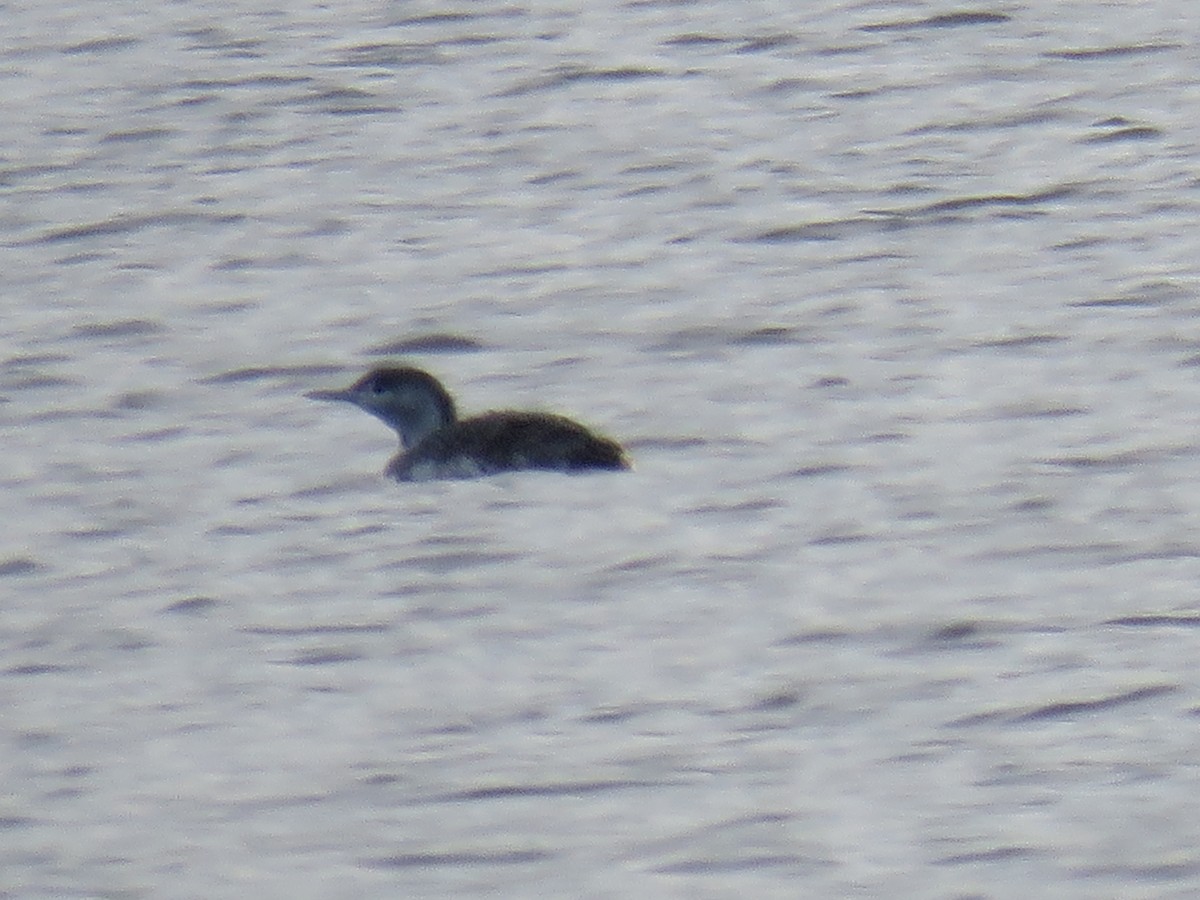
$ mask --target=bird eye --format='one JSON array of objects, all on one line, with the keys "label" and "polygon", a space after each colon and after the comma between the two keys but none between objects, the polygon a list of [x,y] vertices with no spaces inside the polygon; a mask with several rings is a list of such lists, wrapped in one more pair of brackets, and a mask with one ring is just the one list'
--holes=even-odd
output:
[{"label": "bird eye", "polygon": [[381,394],[385,392],[385,386],[382,377],[377,377],[372,380],[371,389],[374,394]]}]

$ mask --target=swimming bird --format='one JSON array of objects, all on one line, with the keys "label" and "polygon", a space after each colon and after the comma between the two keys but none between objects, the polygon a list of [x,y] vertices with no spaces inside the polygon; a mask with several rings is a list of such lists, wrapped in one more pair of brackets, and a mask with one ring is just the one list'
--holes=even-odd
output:
[{"label": "swimming bird", "polygon": [[305,395],[312,399],[349,402],[377,417],[398,432],[401,448],[386,467],[386,475],[402,481],[479,477],[507,471],[532,469],[570,472],[599,469],[618,470],[631,468],[628,458],[618,443],[596,434],[575,421],[559,415],[537,412],[497,411],[459,420],[453,398],[437,379],[423,370],[407,367],[382,367],[373,369],[345,390],[316,390]]}]

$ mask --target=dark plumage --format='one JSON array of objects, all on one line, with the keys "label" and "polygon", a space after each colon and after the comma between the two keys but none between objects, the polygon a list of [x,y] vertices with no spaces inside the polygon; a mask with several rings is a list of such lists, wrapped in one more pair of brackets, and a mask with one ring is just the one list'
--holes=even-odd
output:
[{"label": "dark plumage", "polygon": [[402,449],[389,463],[385,473],[401,481],[477,477],[507,471],[529,469],[572,471],[595,469],[628,469],[630,464],[620,445],[563,416],[536,412],[496,411],[459,421],[453,399],[437,379],[418,368],[376,368],[345,390],[316,391],[306,395],[314,399],[350,402],[375,415],[398,432]]}]

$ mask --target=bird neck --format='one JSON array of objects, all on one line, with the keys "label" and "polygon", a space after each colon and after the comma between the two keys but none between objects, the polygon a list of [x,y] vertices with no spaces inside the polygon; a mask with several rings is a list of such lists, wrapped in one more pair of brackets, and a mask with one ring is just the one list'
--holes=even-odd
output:
[{"label": "bird neck", "polygon": [[389,422],[398,434],[403,449],[410,450],[419,444],[436,431],[453,423],[454,413],[431,405],[420,409],[406,409],[403,414],[392,418]]}]

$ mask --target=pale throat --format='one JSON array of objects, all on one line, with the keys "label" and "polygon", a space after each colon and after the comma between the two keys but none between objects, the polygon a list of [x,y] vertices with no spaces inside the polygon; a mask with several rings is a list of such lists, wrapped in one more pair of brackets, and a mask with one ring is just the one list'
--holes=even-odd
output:
[{"label": "pale throat", "polygon": [[420,408],[411,407],[396,411],[392,416],[382,416],[398,433],[401,445],[406,449],[411,449],[420,443],[431,434],[443,427],[452,423],[453,419],[448,419],[437,409],[431,406],[425,406]]}]

